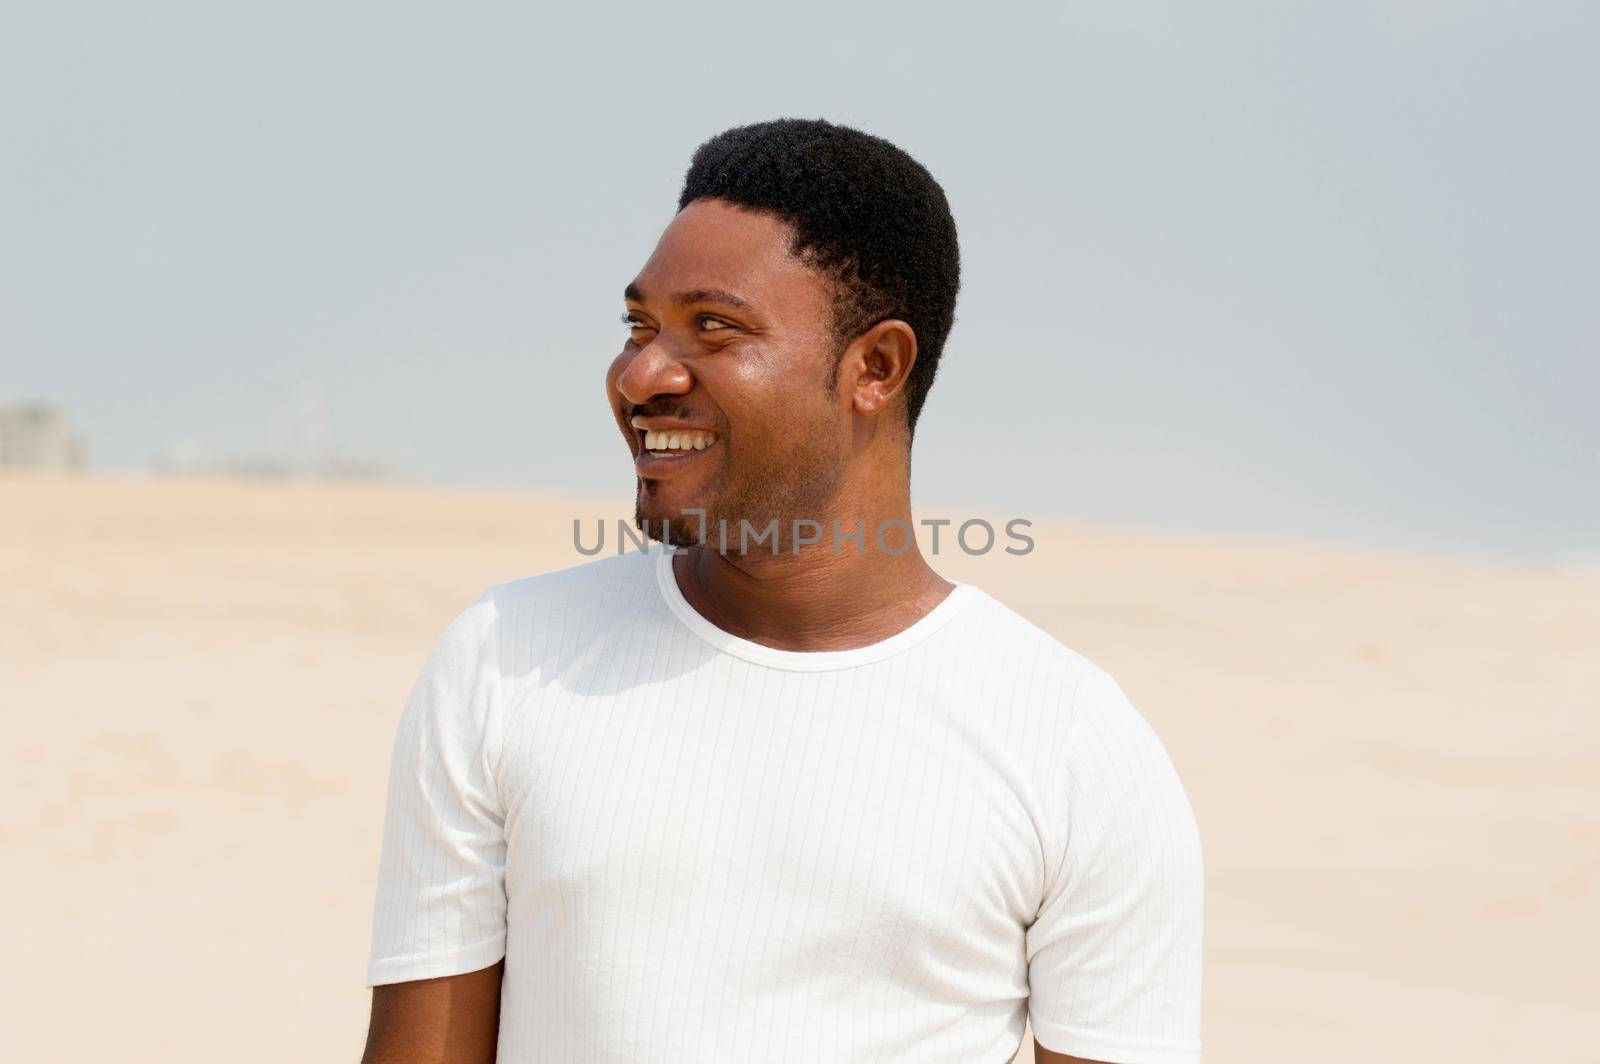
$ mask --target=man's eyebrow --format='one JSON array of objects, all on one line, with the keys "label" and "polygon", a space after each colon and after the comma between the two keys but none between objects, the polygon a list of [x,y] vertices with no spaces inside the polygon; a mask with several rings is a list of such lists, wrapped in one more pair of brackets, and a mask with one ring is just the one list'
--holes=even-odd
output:
[{"label": "man's eyebrow", "polygon": [[[680,293],[673,298],[673,302],[680,306],[687,306],[697,303],[717,303],[741,310],[753,309],[749,302],[736,294],[725,290],[712,288],[702,288]],[[646,297],[637,284],[630,282],[625,288],[624,299],[636,302],[646,302]]]}]

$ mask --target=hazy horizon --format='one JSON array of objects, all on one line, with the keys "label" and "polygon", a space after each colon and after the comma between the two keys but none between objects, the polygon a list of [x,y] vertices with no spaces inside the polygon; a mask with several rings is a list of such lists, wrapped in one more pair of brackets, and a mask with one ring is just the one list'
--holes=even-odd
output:
[{"label": "hazy horizon", "polygon": [[622,342],[621,293],[669,220],[694,146],[728,126],[784,115],[826,118],[888,137],[923,162],[946,189],[961,233],[963,282],[956,323],[917,434],[914,497],[1177,532],[1260,535],[1536,560],[1600,558],[1600,268],[1600,150],[1587,134],[1600,77],[1590,57],[1600,17],[1580,3],[1345,5],[1335,9],[1015,4],[919,9],[917,22],[860,4],[753,12],[747,5],[539,10],[480,4],[205,5],[162,1],[135,9],[103,3],[13,9],[0,36],[0,119],[13,155],[0,211],[0,397],[53,401],[87,438],[92,469],[143,469],[161,461],[324,457],[393,466],[424,480],[619,494],[632,478],[602,396],[602,374]]}]

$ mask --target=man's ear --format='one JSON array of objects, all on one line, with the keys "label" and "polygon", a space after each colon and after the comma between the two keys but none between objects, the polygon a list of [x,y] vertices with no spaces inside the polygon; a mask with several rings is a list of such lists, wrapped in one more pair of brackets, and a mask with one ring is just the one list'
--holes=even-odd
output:
[{"label": "man's ear", "polygon": [[914,329],[903,320],[889,319],[878,323],[851,342],[842,361],[842,387],[847,388],[855,413],[869,417],[881,413],[904,391],[907,378],[916,358],[917,344]]}]

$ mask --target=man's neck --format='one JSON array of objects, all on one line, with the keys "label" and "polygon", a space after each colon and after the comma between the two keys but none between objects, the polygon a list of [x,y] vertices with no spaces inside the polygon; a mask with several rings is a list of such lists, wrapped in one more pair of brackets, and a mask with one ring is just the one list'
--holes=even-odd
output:
[{"label": "man's neck", "polygon": [[[726,554],[704,547],[691,547],[673,561],[679,588],[690,605],[710,622],[733,635],[777,649],[807,652],[836,651],[872,645],[912,625],[943,601],[954,586],[932,569],[915,543],[907,504],[902,511],[879,518],[840,519],[843,534],[855,534],[857,520],[862,521],[862,540],[835,540],[832,521],[822,531],[821,541],[794,552]],[[897,519],[905,524],[885,526],[884,539],[890,551],[909,544],[901,554],[881,550],[875,533],[881,523]]]}]

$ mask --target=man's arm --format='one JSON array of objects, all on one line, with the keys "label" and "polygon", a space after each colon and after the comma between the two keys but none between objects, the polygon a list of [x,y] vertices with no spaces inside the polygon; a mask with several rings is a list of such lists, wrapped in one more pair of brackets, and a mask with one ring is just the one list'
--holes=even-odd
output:
[{"label": "man's arm", "polygon": [[479,971],[440,978],[401,982],[374,987],[368,1036],[362,1064],[495,1064],[503,961]]},{"label": "man's arm", "polygon": [[1033,1041],[1034,1057],[1035,1064],[1104,1064],[1104,1062],[1091,1061],[1087,1059],[1059,1054],[1045,1048],[1034,1037]]},{"label": "man's arm", "polygon": [[373,918],[373,938],[365,982],[373,991],[365,1064],[483,1064],[494,1061],[507,930],[504,877],[507,840],[496,771],[500,745],[499,712],[498,607],[492,591],[456,617],[437,642],[409,696],[397,728],[392,755]]},{"label": "man's arm", "polygon": [[1039,1060],[1056,1064],[1077,1059],[1145,1064],[1199,1064],[1204,876],[1198,826],[1179,777],[1158,737],[1110,675],[1095,666],[1073,691],[1072,720],[1055,762],[1066,791],[1052,818],[1055,860],[1037,916],[1027,930],[1029,1018],[1037,1039],[1057,1048],[1053,1053],[1038,1045]]}]

